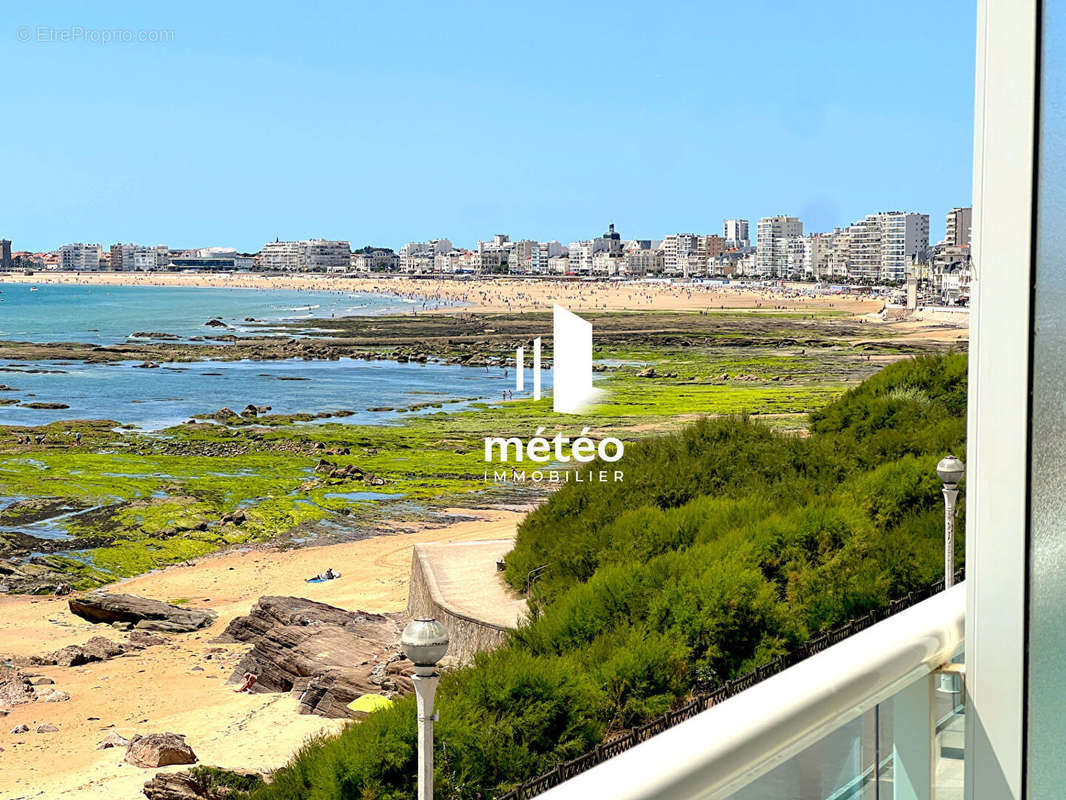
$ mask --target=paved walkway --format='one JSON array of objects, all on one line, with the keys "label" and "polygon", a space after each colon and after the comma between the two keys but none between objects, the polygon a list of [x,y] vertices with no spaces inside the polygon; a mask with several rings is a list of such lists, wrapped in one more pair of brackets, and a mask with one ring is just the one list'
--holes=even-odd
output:
[{"label": "paved walkway", "polygon": [[502,573],[497,571],[496,562],[513,549],[514,539],[445,543],[421,543],[415,546],[415,558],[421,558],[428,579],[434,582],[445,607],[451,611],[479,621],[510,628],[516,627],[527,613],[526,601],[505,584]]}]

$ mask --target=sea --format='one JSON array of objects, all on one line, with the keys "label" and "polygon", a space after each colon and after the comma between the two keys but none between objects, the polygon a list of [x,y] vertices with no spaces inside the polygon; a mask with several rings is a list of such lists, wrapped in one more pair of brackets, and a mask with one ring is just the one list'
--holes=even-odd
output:
[{"label": "sea", "polygon": [[[97,364],[69,360],[15,361],[0,359],[0,401],[18,401],[0,406],[0,425],[37,425],[63,420],[106,419],[145,430],[159,430],[226,406],[238,412],[247,405],[270,406],[273,414],[352,412],[339,421],[357,424],[388,424],[413,414],[460,410],[475,402],[501,399],[504,391],[514,388],[514,370],[428,363],[424,364],[346,359],[335,361],[283,360],[261,361],[203,361],[161,364],[158,368],[140,368],[137,361]],[[0,340],[43,342],[86,342],[102,345],[131,341],[131,334],[164,332],[186,339],[222,333],[292,335],[270,327],[282,322],[309,320],[306,332],[315,333],[310,320],[406,312],[422,307],[421,300],[396,296],[346,292],[165,287],[121,287],[0,284]],[[66,404],[66,409],[33,409],[29,403]],[[205,327],[209,319],[221,319],[230,329]],[[443,404],[411,411],[400,410],[429,403]],[[543,376],[545,389],[550,386],[550,373]]]}]

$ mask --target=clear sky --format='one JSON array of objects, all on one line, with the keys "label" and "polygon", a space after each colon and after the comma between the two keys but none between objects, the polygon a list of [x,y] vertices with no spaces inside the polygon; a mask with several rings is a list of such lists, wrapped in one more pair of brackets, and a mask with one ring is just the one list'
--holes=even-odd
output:
[{"label": "clear sky", "polygon": [[[398,247],[407,241],[446,237],[463,247],[502,231],[516,238],[572,240],[597,235],[613,220],[624,238],[658,238],[673,232],[720,233],[723,218],[764,216],[785,213],[801,216],[807,231],[827,230],[878,210],[917,210],[931,214],[933,242],[942,237],[947,208],[970,203],[976,0],[819,0],[815,2],[418,0],[305,3],[190,2],[176,3],[5,3],[0,41],[4,125],[0,126],[0,233],[20,249],[52,249],[70,241],[164,243],[174,247],[231,246],[254,252],[267,240],[321,237]],[[112,29],[165,33],[163,42],[61,41],[64,34],[90,38]]]}]

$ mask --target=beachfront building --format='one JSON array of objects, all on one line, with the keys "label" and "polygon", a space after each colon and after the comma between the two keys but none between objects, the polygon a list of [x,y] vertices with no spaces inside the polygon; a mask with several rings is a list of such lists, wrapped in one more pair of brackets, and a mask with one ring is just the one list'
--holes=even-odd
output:
[{"label": "beachfront building", "polygon": [[169,268],[185,271],[228,272],[249,270],[254,267],[254,256],[239,253],[236,249],[227,247],[207,247],[186,250],[176,254],[171,253],[167,264]]},{"label": "beachfront building", "polygon": [[435,271],[435,260],[437,255],[448,254],[455,250],[450,240],[443,238],[431,240],[427,242],[409,242],[400,249],[398,259],[399,268],[401,272],[414,274],[431,273]]},{"label": "beachfront building", "polygon": [[678,233],[669,235],[662,240],[663,262],[663,270],[667,275],[688,277],[705,275],[708,271],[710,259],[715,258],[727,250],[727,239],[717,235],[702,235],[690,233]]},{"label": "beachfront building", "polygon": [[391,248],[376,248],[368,246],[358,251],[352,252],[350,260],[350,268],[357,272],[384,272],[393,271],[398,268],[399,262],[397,254]]},{"label": "beachfront building", "polygon": [[150,246],[138,245],[130,243],[124,244],[119,243],[110,245],[109,252],[110,270],[115,271],[152,271],[166,268],[170,260],[170,252],[168,247],[164,245]]},{"label": "beachfront building", "polygon": [[514,244],[506,234],[496,234],[491,241],[479,241],[477,247],[477,271],[488,273],[499,273],[506,272],[509,266],[510,252],[514,248]]},{"label": "beachfront building", "polygon": [[715,277],[743,276],[754,274],[754,268],[755,248],[749,246],[730,248],[719,254],[708,259],[708,275]]},{"label": "beachfront building", "polygon": [[539,272],[540,258],[540,250],[539,243],[533,240],[521,240],[514,243],[508,254],[508,272],[512,274],[535,274]]},{"label": "beachfront building", "polygon": [[969,247],[971,239],[972,219],[972,207],[957,207],[951,209],[946,216],[946,233],[944,244],[956,247]]},{"label": "beachfront building", "polygon": [[868,283],[896,283],[904,280],[908,266],[926,255],[929,245],[929,219],[927,214],[894,211],[871,214],[851,225],[848,230],[846,273],[848,279]]},{"label": "beachfront building", "polygon": [[803,223],[796,217],[784,215],[761,218],[757,228],[756,255],[756,271],[759,277],[766,278],[785,276],[788,270],[788,262],[789,240],[803,236]]},{"label": "beachfront building", "polygon": [[548,260],[548,272],[551,274],[560,274],[564,275],[570,273],[570,260],[569,255],[563,255],[552,257]]},{"label": "beachfront building", "polygon": [[262,270],[274,272],[279,271],[299,272],[332,271],[336,269],[346,270],[350,263],[351,250],[349,241],[315,239],[296,241],[283,241],[277,239],[264,245],[259,254],[259,265]]},{"label": "beachfront building", "polygon": [[8,239],[0,239],[0,269],[5,270],[12,270],[14,265],[12,255],[12,242]]},{"label": "beachfront building", "polygon": [[746,248],[750,246],[749,227],[749,220],[745,219],[725,219],[723,225],[723,238],[725,239],[726,249],[733,249]]},{"label": "beachfront building", "polygon": [[72,243],[64,245],[60,248],[58,263],[59,269],[67,271],[96,271],[100,269],[101,246],[97,244]]},{"label": "beachfront building", "polygon": [[786,276],[794,279],[807,280],[821,280],[828,272],[829,259],[833,244],[833,234],[818,233],[797,237],[787,240]]},{"label": "beachfront building", "polygon": [[[568,245],[569,261],[569,268],[571,273],[589,275],[594,274],[595,270],[614,269],[620,269],[618,261],[608,261],[603,259],[624,259],[624,248],[620,235],[615,229],[614,223],[610,223],[608,230],[602,236],[587,240],[572,242]],[[601,253],[607,254],[598,261],[595,269],[593,262],[595,256]],[[608,274],[601,271],[599,274]]]},{"label": "beachfront building", "polygon": [[650,240],[632,240],[625,245],[625,270],[628,275],[637,277],[648,275],[657,275],[662,273],[664,268],[664,256],[661,248],[662,242],[654,242]]}]

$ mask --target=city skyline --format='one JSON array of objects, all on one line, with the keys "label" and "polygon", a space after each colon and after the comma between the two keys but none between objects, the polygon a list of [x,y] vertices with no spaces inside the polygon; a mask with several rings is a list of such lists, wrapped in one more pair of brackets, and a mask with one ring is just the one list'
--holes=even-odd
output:
[{"label": "city skyline", "polygon": [[[78,240],[211,242],[249,252],[267,240],[332,236],[397,248],[408,240],[445,236],[470,243],[491,230],[521,231],[532,239],[578,239],[610,219],[637,238],[679,230],[717,229],[721,219],[790,214],[808,221],[811,229],[830,230],[878,209],[969,205],[972,133],[974,10],[969,4],[871,6],[859,19],[852,6],[834,2],[807,8],[710,8],[692,2],[657,8],[654,17],[638,4],[560,4],[530,9],[475,3],[447,9],[425,3],[393,8],[331,6],[310,14],[270,5],[257,14],[195,3],[162,11],[114,5],[89,10],[62,3],[43,10],[27,4],[10,10],[11,31],[0,39],[0,63],[22,76],[5,98],[19,122],[0,132],[10,185],[18,187],[1,207],[2,233],[27,250],[43,250]],[[75,25],[88,30],[166,31],[166,42],[55,41]]]}]

